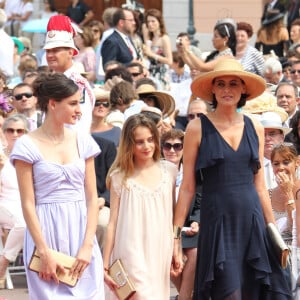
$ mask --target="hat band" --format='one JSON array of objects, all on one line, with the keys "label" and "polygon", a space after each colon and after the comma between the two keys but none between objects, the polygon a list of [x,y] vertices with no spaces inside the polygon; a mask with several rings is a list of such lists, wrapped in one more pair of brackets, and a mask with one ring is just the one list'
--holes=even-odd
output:
[{"label": "hat band", "polygon": [[274,127],[279,129],[281,130],[285,129],[281,126],[283,125],[279,122],[277,122],[273,120],[261,120],[261,124],[265,127],[267,128],[270,127],[270,128]]}]

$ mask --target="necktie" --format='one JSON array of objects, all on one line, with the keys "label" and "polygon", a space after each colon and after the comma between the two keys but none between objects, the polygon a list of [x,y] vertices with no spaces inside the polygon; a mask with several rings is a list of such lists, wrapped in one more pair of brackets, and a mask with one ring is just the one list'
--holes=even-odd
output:
[{"label": "necktie", "polygon": [[127,35],[126,38],[127,45],[132,56],[134,56],[134,49],[129,37]]}]

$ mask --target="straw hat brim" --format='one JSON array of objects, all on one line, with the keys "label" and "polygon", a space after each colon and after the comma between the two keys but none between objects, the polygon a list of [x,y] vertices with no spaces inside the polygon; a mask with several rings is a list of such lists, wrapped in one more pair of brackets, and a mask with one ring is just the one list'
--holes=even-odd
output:
[{"label": "straw hat brim", "polygon": [[213,71],[202,74],[195,78],[191,85],[191,89],[193,94],[202,99],[211,102],[213,99],[213,95],[212,91],[213,85],[213,80],[218,77],[225,76],[235,76],[241,79],[245,83],[247,97],[246,100],[250,100],[260,95],[264,92],[266,88],[266,84],[265,80],[261,77],[255,74],[249,72],[237,70],[216,70],[218,71]]},{"label": "straw hat brim", "polygon": [[164,117],[169,116],[174,112],[175,108],[175,101],[173,97],[169,94],[165,92],[156,91],[153,87],[147,84],[139,86],[136,91],[138,95],[148,94],[152,94],[156,97],[158,102],[159,108],[162,112]]},{"label": "straw hat brim", "polygon": [[264,128],[271,129],[277,129],[283,131],[283,134],[286,135],[292,131],[292,128],[285,127],[271,126],[267,126]]}]

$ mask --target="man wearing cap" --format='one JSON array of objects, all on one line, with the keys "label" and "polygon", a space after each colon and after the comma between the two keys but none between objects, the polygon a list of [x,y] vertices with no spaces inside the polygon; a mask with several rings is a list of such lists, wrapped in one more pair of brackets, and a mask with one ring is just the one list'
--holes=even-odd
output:
[{"label": "man wearing cap", "polygon": [[264,144],[264,161],[265,179],[266,185],[268,190],[273,188],[277,186],[271,163],[271,153],[274,147],[279,144],[283,143],[284,139],[284,136],[290,132],[292,128],[283,127],[281,117],[275,112],[266,112],[261,115],[260,120],[264,128],[264,133],[265,137]]},{"label": "man wearing cap", "polygon": [[14,43],[10,36],[4,31],[4,26],[7,20],[7,17],[4,10],[0,8],[0,45],[2,45],[2,47],[0,47],[0,69],[4,72],[6,76],[10,77],[13,76],[14,70],[13,72],[14,67],[13,58],[14,47]]},{"label": "man wearing cap", "polygon": [[48,23],[46,39],[44,48],[46,51],[46,57],[49,68],[57,72],[61,72],[71,79],[79,86],[81,93],[81,101],[80,103],[82,116],[76,125],[76,128],[89,133],[92,119],[92,111],[95,102],[95,98],[92,90],[87,80],[78,73],[73,63],[73,56],[78,54],[78,50],[75,46],[73,38],[76,33],[72,26],[70,19],[66,16],[61,15],[57,15],[51,17]]},{"label": "man wearing cap", "polygon": [[105,67],[106,63],[112,60],[115,60],[125,65],[127,65],[134,60],[138,58],[137,52],[130,38],[130,35],[134,28],[135,24],[135,20],[132,11],[125,9],[118,8],[115,12],[113,16],[113,24],[115,28],[114,32],[104,41],[101,51],[103,68]]},{"label": "man wearing cap", "polygon": [[275,95],[277,99],[277,105],[285,110],[288,115],[287,119],[284,123],[285,126],[288,127],[291,119],[295,114],[298,109],[297,104],[299,98],[298,95],[298,88],[293,83],[287,82],[281,82],[277,87],[275,91]]}]

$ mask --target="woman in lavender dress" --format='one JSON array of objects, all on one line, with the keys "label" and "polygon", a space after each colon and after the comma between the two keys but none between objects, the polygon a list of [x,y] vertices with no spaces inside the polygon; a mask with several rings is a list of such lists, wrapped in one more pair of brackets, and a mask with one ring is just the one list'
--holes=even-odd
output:
[{"label": "woman in lavender dress", "polygon": [[[41,127],[18,140],[10,157],[16,168],[24,217],[27,225],[24,248],[25,263],[30,300],[63,299],[78,299],[83,300],[104,299],[103,268],[101,254],[95,236],[98,213],[98,209],[94,163],[94,158],[99,152],[99,148],[90,136],[81,134],[65,127],[65,124],[75,124],[80,114],[80,93],[76,84],[62,74],[41,74],[34,83],[34,92],[38,99],[39,108],[45,113],[45,120]],[[53,249],[75,257],[76,260],[70,272],[79,277],[77,285],[72,288],[58,281],[57,275],[63,268],[50,253],[49,249]],[[39,274],[29,270],[28,265],[35,247],[39,252],[41,259],[41,270]]]}]

